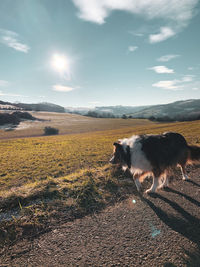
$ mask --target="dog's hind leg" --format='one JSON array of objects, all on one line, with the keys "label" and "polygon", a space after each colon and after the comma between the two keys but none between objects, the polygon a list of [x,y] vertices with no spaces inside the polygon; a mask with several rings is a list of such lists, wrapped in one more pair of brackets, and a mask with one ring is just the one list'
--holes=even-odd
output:
[{"label": "dog's hind leg", "polygon": [[169,182],[168,178],[167,173],[165,173],[160,177],[159,182],[162,178],[162,181],[158,188],[161,189],[167,187],[168,187],[169,183]]},{"label": "dog's hind leg", "polygon": [[153,171],[153,181],[152,185],[149,189],[144,192],[147,193],[155,193],[155,192],[157,189],[159,185],[159,181],[162,173],[163,173],[159,168],[155,168]]},{"label": "dog's hind leg", "polygon": [[189,180],[189,178],[187,174],[185,169],[185,165],[180,165],[180,167],[182,175],[182,179],[185,180]]},{"label": "dog's hind leg", "polygon": [[153,177],[153,183],[151,187],[150,189],[149,187],[149,189],[144,192],[146,193],[155,193],[156,189],[158,188],[159,182],[159,178],[154,176]]},{"label": "dog's hind leg", "polygon": [[181,156],[181,157],[178,162],[178,166],[180,167],[182,175],[182,179],[184,180],[188,180],[189,178],[187,175],[185,168],[186,164],[187,164],[188,154],[188,150],[184,150]]}]

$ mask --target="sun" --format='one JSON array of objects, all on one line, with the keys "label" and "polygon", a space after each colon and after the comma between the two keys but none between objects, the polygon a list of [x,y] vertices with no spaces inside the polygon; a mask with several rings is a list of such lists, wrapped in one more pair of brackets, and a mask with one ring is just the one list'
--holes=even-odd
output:
[{"label": "sun", "polygon": [[59,54],[54,54],[52,57],[51,61],[51,65],[54,70],[62,74],[65,73],[70,73],[70,63],[66,56]]}]

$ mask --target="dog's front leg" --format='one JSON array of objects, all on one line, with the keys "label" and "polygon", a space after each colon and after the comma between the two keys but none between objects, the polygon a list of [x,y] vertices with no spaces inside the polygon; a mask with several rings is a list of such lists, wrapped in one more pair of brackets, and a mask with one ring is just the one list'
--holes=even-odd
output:
[{"label": "dog's front leg", "polygon": [[136,187],[139,193],[141,189],[141,184],[139,180],[139,177],[135,177],[137,178],[133,177]]}]

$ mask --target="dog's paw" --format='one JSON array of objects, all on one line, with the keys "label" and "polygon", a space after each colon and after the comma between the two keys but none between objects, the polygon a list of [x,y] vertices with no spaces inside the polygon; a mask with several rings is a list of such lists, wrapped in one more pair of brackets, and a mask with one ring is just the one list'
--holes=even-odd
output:
[{"label": "dog's paw", "polygon": [[184,181],[189,180],[190,180],[188,176],[186,175],[185,174],[182,178],[182,180],[186,180]]},{"label": "dog's paw", "polygon": [[168,185],[162,185],[157,188],[160,190],[167,190],[169,188]]},{"label": "dog's paw", "polygon": [[151,194],[155,193],[155,191],[151,189],[149,189],[145,191],[145,194]]}]

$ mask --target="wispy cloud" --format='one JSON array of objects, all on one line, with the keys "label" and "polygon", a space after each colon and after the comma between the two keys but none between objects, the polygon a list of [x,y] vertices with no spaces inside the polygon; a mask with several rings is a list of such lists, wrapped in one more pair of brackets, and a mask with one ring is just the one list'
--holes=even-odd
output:
[{"label": "wispy cloud", "polygon": [[129,52],[133,52],[137,50],[138,48],[138,46],[129,46],[128,49]]},{"label": "wispy cloud", "polygon": [[144,35],[144,33],[136,31],[129,31],[127,32],[134,36],[141,37],[145,36]]},{"label": "wispy cloud", "polygon": [[61,84],[55,84],[57,85],[53,85],[53,89],[54,91],[63,92],[69,92],[75,90],[75,88],[67,86],[59,85]]},{"label": "wispy cloud", "polygon": [[0,80],[0,87],[4,87],[9,85],[9,82],[5,80]]},{"label": "wispy cloud", "polygon": [[0,92],[0,96],[4,96],[17,97],[29,97],[27,96],[13,93],[3,93],[1,90]]},{"label": "wispy cloud", "polygon": [[153,70],[157,73],[162,74],[166,73],[167,74],[173,74],[174,72],[174,70],[172,69],[170,69],[165,66],[156,66],[149,68],[149,70]]},{"label": "wispy cloud", "polygon": [[176,33],[169,27],[161,27],[160,30],[160,32],[156,34],[153,34],[149,35],[149,42],[152,43],[156,43],[161,42],[168,39],[169,38],[175,35]]},{"label": "wispy cloud", "polygon": [[175,80],[170,80],[166,81],[160,81],[151,85],[154,87],[156,87],[164,89],[173,90],[182,90],[183,85],[182,87],[182,85],[177,85],[178,82]]},{"label": "wispy cloud", "polygon": [[156,60],[162,62],[167,62],[178,57],[180,57],[180,55],[174,54],[169,54],[167,55],[162,56]]},{"label": "wispy cloud", "polygon": [[186,75],[182,78],[182,82],[192,82],[195,76],[196,75]]},{"label": "wispy cloud", "polygon": [[6,30],[0,29],[0,43],[1,43],[9,47],[21,52],[28,53],[28,52],[30,49],[30,48],[27,44],[21,43],[23,42],[19,41],[19,35],[16,33],[15,32]]},{"label": "wispy cloud", "polygon": [[154,43],[163,41],[173,36],[183,28],[187,26],[194,14],[194,7],[198,4],[198,0],[147,0],[122,0],[124,1],[116,0],[72,0],[75,5],[79,10],[78,15],[81,19],[99,24],[102,24],[106,22],[106,18],[110,15],[112,11],[117,10],[125,11],[133,14],[138,16],[139,15],[149,20],[154,19],[162,19],[166,24],[171,26],[161,27],[160,29],[160,33],[152,34],[149,37],[150,43]]},{"label": "wispy cloud", "polygon": [[171,80],[160,81],[151,85],[154,87],[156,87],[164,89],[177,91],[178,90],[183,90],[184,86],[185,88],[185,83],[188,83],[193,81],[193,76],[191,75],[186,75],[180,80],[177,79]]}]

